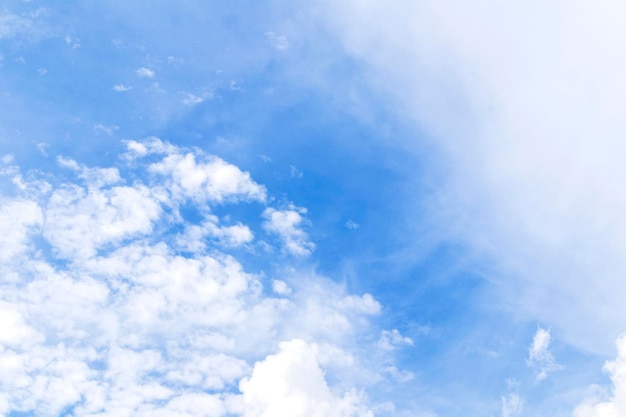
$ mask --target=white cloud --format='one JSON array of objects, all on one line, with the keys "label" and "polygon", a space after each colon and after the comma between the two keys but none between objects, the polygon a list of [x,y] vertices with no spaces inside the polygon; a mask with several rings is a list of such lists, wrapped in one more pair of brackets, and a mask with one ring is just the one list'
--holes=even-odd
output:
[{"label": "white cloud", "polygon": [[344,224],[347,229],[351,230],[355,230],[359,228],[360,226],[359,224],[352,220],[349,220]]},{"label": "white cloud", "polygon": [[150,69],[145,67],[140,67],[142,68],[137,69],[136,74],[140,77],[148,78],[152,78],[156,75],[154,71]]},{"label": "white cloud", "polygon": [[[30,196],[4,197],[0,210],[0,253],[9,257],[2,260],[3,284],[0,289],[0,414],[35,412],[43,416],[55,417],[70,409],[75,416],[262,416],[285,411],[285,401],[294,403],[301,415],[372,416],[365,394],[359,394],[390,372],[388,364],[362,357],[364,351],[377,349],[370,317],[380,313],[380,304],[370,295],[348,294],[342,287],[314,275],[293,271],[293,279],[262,281],[265,273],[250,274],[228,251],[238,245],[247,244],[253,237],[250,227],[234,220],[227,224],[210,213],[210,206],[196,197],[198,192],[221,204],[239,204],[251,197],[264,206],[265,188],[253,182],[248,174],[221,160],[153,139],[143,142],[127,142],[128,152],[123,159],[126,169],[89,167],[69,158],[57,158],[64,180],[54,180],[50,190],[16,189],[15,193]],[[176,203],[195,206],[205,217],[197,223],[186,222],[176,210]],[[186,179],[179,171],[198,176],[207,189],[182,185]],[[205,240],[189,254],[180,248],[181,230],[188,242]],[[242,182],[238,186],[219,185],[222,168],[226,178]],[[190,168],[177,168],[189,154],[194,162]],[[154,164],[164,164],[156,179],[152,176]],[[272,287],[274,296],[264,291],[264,284]],[[32,171],[28,176],[44,175]]]},{"label": "white cloud", "polygon": [[150,165],[150,171],[164,176],[169,179],[169,187],[175,198],[184,198],[189,197],[199,201],[221,202],[234,199],[265,201],[266,195],[265,188],[252,181],[249,174],[215,156],[209,156],[205,158],[206,162],[197,162],[197,156],[190,152],[183,155],[179,153],[167,155],[162,161]]},{"label": "white cloud", "polygon": [[218,242],[222,246],[230,248],[237,247],[250,243],[255,238],[249,227],[240,223],[229,226],[220,226],[217,217],[208,215],[202,224],[187,225],[184,232],[180,234],[177,240],[177,244],[186,251],[197,252],[204,251],[207,245],[206,240],[211,238]]},{"label": "white cloud", "polygon": [[298,170],[294,165],[291,165],[289,166],[290,170],[290,177],[293,178],[302,178],[303,176],[303,175],[302,171]]},{"label": "white cloud", "polygon": [[255,364],[251,377],[242,381],[240,385],[246,410],[243,417],[334,417],[369,416],[373,417],[373,413],[362,404],[359,395],[351,391],[337,395],[329,389],[317,359],[318,351],[317,345],[307,343],[299,338],[291,341],[281,343],[279,352]]},{"label": "white cloud", "polygon": [[617,358],[613,361],[605,363],[604,370],[610,375],[612,386],[610,395],[599,387],[595,387],[594,393],[587,398],[577,407],[573,413],[574,417],[617,417],[626,415],[626,336],[622,335],[618,339],[616,343],[618,354]]},{"label": "white cloud", "polygon": [[[620,181],[626,176],[626,168],[621,157],[626,149],[623,138],[626,95],[626,57],[618,53],[626,33],[621,17],[626,11],[624,3],[616,0],[586,1],[536,1],[512,3],[484,0],[476,2],[440,1],[365,2],[356,0],[343,2],[324,2],[330,9],[322,13],[347,50],[368,64],[368,81],[394,99],[399,115],[412,119],[436,143],[438,166],[446,166],[449,182],[440,185],[431,201],[431,218],[424,219],[448,239],[460,241],[497,267],[493,279],[504,283],[498,286],[498,307],[509,308],[512,313],[551,323],[565,341],[585,350],[606,354],[610,349],[613,337],[626,328],[622,298],[626,266],[622,252],[626,239],[626,192]],[[397,144],[417,154],[414,141]]]},{"label": "white cloud", "polygon": [[2,232],[0,235],[0,263],[4,264],[15,258],[26,250],[30,242],[29,235],[40,227],[43,221],[42,212],[40,208],[35,202],[27,200],[13,200],[11,201],[0,202],[0,229]]},{"label": "white cloud", "polygon": [[124,142],[127,148],[127,152],[121,156],[125,159],[131,160],[153,154],[162,154],[177,153],[179,148],[166,142],[161,141],[159,138],[153,137],[141,141],[128,140]]},{"label": "white cloud", "polygon": [[29,33],[33,30],[33,22],[30,18],[9,13],[5,9],[4,13],[0,14],[0,39],[8,38],[12,38],[16,36]]},{"label": "white cloud", "polygon": [[111,135],[117,130],[119,129],[119,127],[114,125],[113,126],[109,126],[101,124],[96,124],[94,127],[94,131],[104,133],[110,136]]},{"label": "white cloud", "polygon": [[0,342],[3,346],[10,347],[32,344],[41,341],[42,337],[36,330],[26,325],[20,312],[15,310],[15,307],[7,303],[0,303]]},{"label": "white cloud", "polygon": [[291,294],[292,290],[289,287],[284,281],[280,280],[273,280],[272,283],[272,288],[275,293],[281,295],[287,295]]},{"label": "white cloud", "polygon": [[121,158],[131,161],[153,154],[166,155],[163,159],[150,165],[148,170],[163,177],[168,190],[174,199],[183,199],[190,198],[198,202],[220,203],[242,201],[255,201],[264,202],[266,198],[266,189],[252,180],[249,173],[242,171],[236,166],[228,163],[214,155],[205,155],[197,150],[191,150],[174,146],[157,138],[150,138],[142,142],[134,141],[126,141],[127,152]]},{"label": "white cloud", "polygon": [[274,48],[281,51],[285,50],[290,47],[289,46],[289,42],[286,36],[282,35],[277,35],[276,33],[272,32],[266,32],[265,34],[267,38],[271,44]]},{"label": "white cloud", "polygon": [[502,417],[518,417],[522,415],[524,403],[521,397],[516,393],[512,393],[502,398]]},{"label": "white cloud", "polygon": [[381,334],[380,338],[378,342],[378,347],[383,350],[388,351],[392,351],[397,349],[402,346],[413,346],[413,341],[411,338],[404,336],[396,329],[390,330],[383,330]]},{"label": "white cloud", "polygon": [[114,90],[118,92],[123,92],[127,91],[132,90],[132,88],[131,86],[127,86],[123,84],[117,84],[112,87],[113,89]]},{"label": "white cloud", "polygon": [[58,254],[65,257],[86,257],[95,255],[97,249],[108,243],[119,242],[130,236],[149,233],[152,229],[153,223],[160,216],[161,208],[148,188],[140,186],[133,187],[121,186],[102,189],[98,188],[86,189],[73,184],[59,188],[52,193],[46,211],[46,219],[44,225],[44,235]]},{"label": "white cloud", "polygon": [[272,208],[267,208],[263,213],[263,217],[266,219],[263,224],[263,228],[268,232],[276,235],[281,239],[285,251],[293,255],[300,256],[309,256],[315,247],[313,243],[308,240],[308,234],[301,228],[305,222],[303,214],[306,214],[306,209],[294,207],[284,210],[279,210]]},{"label": "white cloud", "polygon": [[560,365],[556,363],[552,354],[549,349],[551,341],[551,336],[550,331],[539,327],[534,335],[532,343],[529,349],[529,354],[527,362],[528,366],[532,367],[536,372],[536,380],[539,382],[547,378],[551,372],[561,369]]},{"label": "white cloud", "polygon": [[182,97],[182,103],[188,106],[193,106],[213,97],[214,96],[210,93],[204,93],[199,96],[196,95],[191,93],[184,93]]}]

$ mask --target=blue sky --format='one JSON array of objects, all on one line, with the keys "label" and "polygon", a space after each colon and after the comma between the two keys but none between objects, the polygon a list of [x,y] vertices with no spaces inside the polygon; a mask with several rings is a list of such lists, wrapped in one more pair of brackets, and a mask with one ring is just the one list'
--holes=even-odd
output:
[{"label": "blue sky", "polygon": [[620,55],[625,8],[615,1],[538,2],[454,1],[236,2],[49,2],[8,0],[0,10],[0,230],[0,416],[195,416],[293,417],[304,416],[547,416],[602,417],[624,415],[624,376],[623,246],[626,240],[623,145],[626,60]]}]

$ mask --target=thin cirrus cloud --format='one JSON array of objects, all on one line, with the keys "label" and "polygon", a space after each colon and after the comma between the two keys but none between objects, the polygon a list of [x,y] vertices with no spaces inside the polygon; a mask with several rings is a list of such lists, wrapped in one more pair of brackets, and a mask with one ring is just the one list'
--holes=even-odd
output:
[{"label": "thin cirrus cloud", "polygon": [[[275,280],[265,283],[245,269],[228,250],[243,245],[254,245],[255,237],[247,224],[228,224],[210,213],[213,205],[264,203],[268,192],[237,167],[215,157],[152,138],[145,141],[129,141],[117,167],[93,168],[60,156],[57,162],[69,176],[62,180],[49,175],[39,179],[34,172],[13,195],[3,197],[0,221],[7,238],[0,240],[4,278],[0,306],[0,414],[19,412],[55,417],[69,410],[74,416],[165,415],[196,416],[330,415],[340,417],[372,415],[373,404],[364,391],[391,377],[383,373],[389,357],[377,367],[365,363],[351,341],[376,330],[369,320],[380,313],[380,305],[370,294],[352,295],[319,277],[308,276],[304,283]],[[197,224],[180,214],[172,215],[183,204],[197,204],[205,215]],[[336,386],[326,378],[336,372],[356,376]],[[365,371],[380,374],[365,383],[356,378]],[[7,178],[22,175],[18,166],[3,170]],[[273,286],[276,296],[264,295],[263,285]],[[393,339],[404,340],[395,329],[390,331]],[[149,153],[157,158],[143,162]],[[131,183],[128,169],[135,173]]]}]

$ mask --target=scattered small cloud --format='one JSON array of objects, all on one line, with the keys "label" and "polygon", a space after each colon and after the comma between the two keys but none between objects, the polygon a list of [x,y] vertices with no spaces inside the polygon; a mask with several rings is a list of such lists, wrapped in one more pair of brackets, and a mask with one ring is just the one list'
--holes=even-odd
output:
[{"label": "scattered small cloud", "polygon": [[344,225],[347,229],[354,230],[359,228],[360,226],[359,224],[354,221],[350,219],[351,220],[346,221],[346,222]]},{"label": "scattered small cloud", "polygon": [[47,69],[42,67],[43,68],[40,68],[36,71],[40,74],[38,75],[44,75],[48,72]]},{"label": "scattered small cloud", "polygon": [[265,33],[266,37],[274,48],[281,51],[286,50],[289,46],[289,42],[286,36],[282,35],[277,35],[276,33],[272,32],[267,32]]},{"label": "scattered small cloud", "polygon": [[391,330],[383,330],[377,344],[378,348],[384,351],[393,351],[398,349],[404,346],[413,346],[413,341],[411,338],[403,336],[396,328]]},{"label": "scattered small cloud", "polygon": [[97,124],[94,126],[94,130],[98,133],[103,133],[109,136],[111,136],[115,131],[119,129],[119,127],[114,125],[108,126],[101,124]]},{"label": "scattered small cloud", "polygon": [[284,251],[290,254],[298,256],[306,256],[310,255],[315,247],[313,243],[308,240],[308,234],[301,228],[306,222],[303,216],[308,210],[291,205],[287,210],[279,210],[272,208],[268,208],[263,212],[263,216],[266,220],[263,223],[263,227],[266,231],[279,237],[282,242]]},{"label": "scattered small cloud", "polygon": [[140,77],[147,78],[152,78],[156,75],[154,71],[150,69],[145,67],[142,67],[136,70],[136,74]]},{"label": "scattered small cloud", "polygon": [[0,163],[2,163],[4,165],[8,165],[14,162],[14,155],[10,154],[5,154],[0,157]]},{"label": "scattered small cloud", "polygon": [[554,371],[561,369],[561,365],[557,364],[552,354],[549,349],[551,341],[551,335],[549,330],[539,327],[534,335],[533,340],[529,349],[529,355],[527,361],[527,365],[535,370],[536,374],[536,381],[540,382],[544,380]]},{"label": "scattered small cloud", "polygon": [[414,378],[414,374],[410,371],[398,369],[396,366],[388,366],[384,368],[384,372],[394,380],[398,381],[402,383],[406,383]]},{"label": "scattered small cloud", "polygon": [[523,399],[516,393],[511,393],[501,398],[502,406],[502,417],[518,417],[522,415],[524,403]]},{"label": "scattered small cloud", "polygon": [[112,87],[113,89],[114,90],[118,92],[125,92],[131,90],[132,90],[132,88],[131,86],[127,86],[123,84],[117,84]]},{"label": "scattered small cloud", "polygon": [[42,155],[46,157],[48,156],[47,149],[49,145],[48,143],[41,142],[36,145],[37,148]]},{"label": "scattered small cloud", "polygon": [[153,82],[151,86],[152,91],[159,93],[165,93],[166,91],[166,90],[162,88],[158,82]]},{"label": "scattered small cloud", "polygon": [[298,170],[294,165],[291,165],[289,166],[290,170],[290,177],[293,178],[302,178],[303,176],[303,175],[302,171]]},{"label": "scattered small cloud", "polygon": [[187,106],[193,106],[203,102],[204,101],[213,97],[214,96],[210,93],[204,93],[199,96],[192,93],[182,93],[182,102]]},{"label": "scattered small cloud", "polygon": [[17,36],[21,34],[27,33],[33,29],[33,23],[31,19],[13,14],[8,13],[4,12],[6,13],[0,15],[0,39],[7,38],[11,38]]},{"label": "scattered small cloud", "polygon": [[64,38],[67,45],[71,46],[72,49],[77,49],[81,47],[80,40],[81,39],[73,38],[72,36],[68,35],[66,35],[65,38]]}]

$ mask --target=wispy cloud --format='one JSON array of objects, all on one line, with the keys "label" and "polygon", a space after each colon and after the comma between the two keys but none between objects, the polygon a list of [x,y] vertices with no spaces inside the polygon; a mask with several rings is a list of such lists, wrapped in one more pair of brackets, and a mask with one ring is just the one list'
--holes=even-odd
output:
[{"label": "wispy cloud", "polygon": [[273,32],[266,32],[265,34],[267,38],[273,47],[278,50],[285,50],[290,47],[289,46],[289,42],[286,36],[282,35],[279,35]]},{"label": "wispy cloud", "polygon": [[118,92],[123,92],[127,91],[132,90],[132,88],[131,86],[127,86],[123,84],[117,84],[112,87],[113,89],[114,90]]},{"label": "wispy cloud", "polygon": [[512,393],[501,398],[502,404],[502,417],[518,417],[522,416],[523,409],[524,403],[521,397],[516,393]]},{"label": "wispy cloud", "polygon": [[10,38],[27,32],[31,30],[32,26],[32,22],[30,19],[10,13],[5,12],[0,15],[0,39],[5,38]]},{"label": "wispy cloud", "polygon": [[535,370],[536,374],[536,381],[540,382],[546,379],[551,372],[561,369],[561,367],[555,360],[551,352],[550,351],[551,337],[550,331],[543,328],[539,327],[534,335],[532,343],[528,349],[529,353],[527,364]]}]

